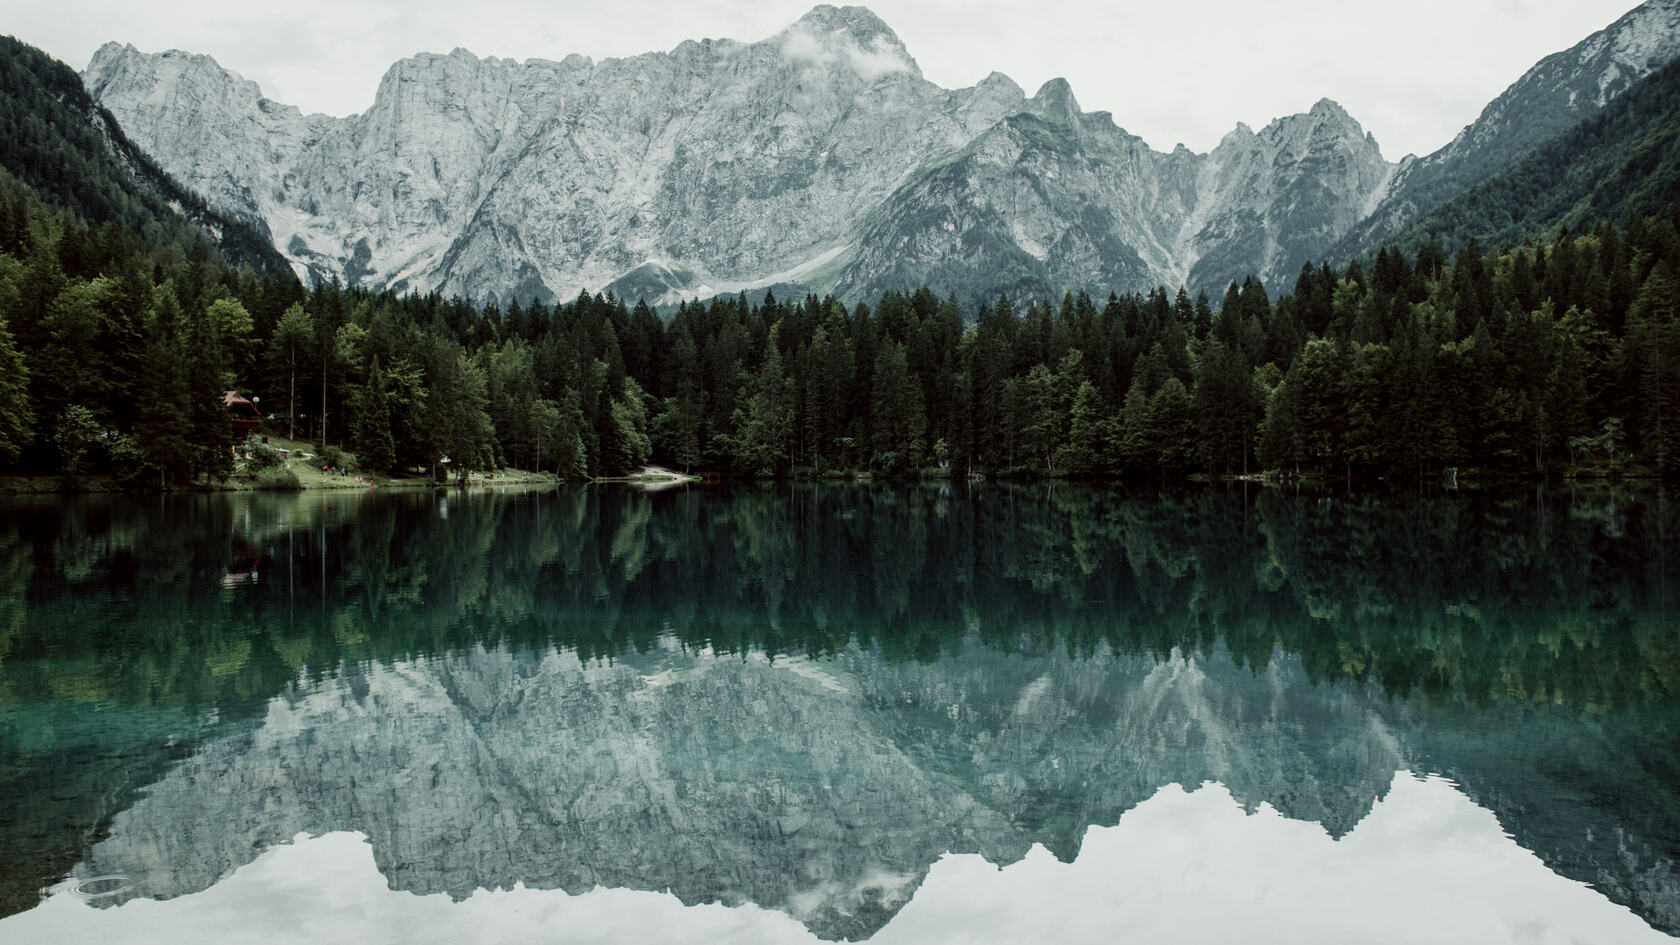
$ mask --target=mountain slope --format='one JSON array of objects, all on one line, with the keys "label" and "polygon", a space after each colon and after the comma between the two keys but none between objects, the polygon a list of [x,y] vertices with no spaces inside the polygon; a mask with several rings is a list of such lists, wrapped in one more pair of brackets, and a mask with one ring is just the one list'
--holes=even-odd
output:
[{"label": "mountain slope", "polygon": [[249,265],[264,271],[286,268],[286,262],[270,244],[259,220],[255,225],[209,207],[204,199],[179,185],[129,141],[110,112],[94,103],[74,70],[10,36],[0,39],[0,167],[51,203],[74,212],[94,224],[110,222],[129,231],[187,250],[208,239],[232,265]]},{"label": "mountain slope", "polygon": [[1473,236],[1487,246],[1518,242],[1526,235],[1550,230],[1561,224],[1574,228],[1587,223],[1665,212],[1680,198],[1680,60],[1675,60],[1634,86],[1593,117],[1529,152],[1509,167],[1436,208],[1394,241],[1407,252],[1432,239],[1453,250]]},{"label": "mountain slope", "polygon": [[1680,55],[1680,0],[1650,0],[1569,49],[1546,57],[1486,107],[1480,116],[1447,145],[1427,157],[1403,160],[1382,200],[1369,217],[1347,233],[1331,253],[1333,260],[1354,256],[1396,236],[1434,208],[1507,167],[1531,149],[1559,135],[1590,116],[1647,75]]}]

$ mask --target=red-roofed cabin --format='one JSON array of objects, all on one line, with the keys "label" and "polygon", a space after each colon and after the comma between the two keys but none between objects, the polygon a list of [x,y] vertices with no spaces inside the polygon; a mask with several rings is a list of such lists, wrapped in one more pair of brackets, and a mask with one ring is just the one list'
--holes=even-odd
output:
[{"label": "red-roofed cabin", "polygon": [[231,423],[231,437],[234,442],[244,442],[250,434],[257,429],[261,420],[260,412],[254,402],[235,391],[224,392],[224,403],[228,411]]}]

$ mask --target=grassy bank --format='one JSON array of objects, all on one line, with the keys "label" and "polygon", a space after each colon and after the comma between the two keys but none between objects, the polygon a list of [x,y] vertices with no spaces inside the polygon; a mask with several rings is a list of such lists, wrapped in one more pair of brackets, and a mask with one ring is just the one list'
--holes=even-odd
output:
[{"label": "grassy bank", "polygon": [[[164,489],[157,483],[106,474],[76,477],[56,476],[22,476],[0,477],[0,494],[29,495],[158,492],[221,492],[326,490],[421,489],[458,487],[457,480],[437,481],[428,473],[405,472],[378,476],[354,469],[353,456],[345,468],[335,468],[309,443],[267,433],[267,446],[279,454],[280,465],[260,470],[243,458],[235,460],[233,473],[226,480],[174,482]],[[465,484],[468,488],[549,487],[564,481],[551,473],[506,469],[470,473]]]}]

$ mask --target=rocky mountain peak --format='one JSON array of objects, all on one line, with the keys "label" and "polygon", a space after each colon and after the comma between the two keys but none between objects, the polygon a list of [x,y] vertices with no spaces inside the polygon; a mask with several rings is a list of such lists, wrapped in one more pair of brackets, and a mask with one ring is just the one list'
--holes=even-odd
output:
[{"label": "rocky mountain peak", "polygon": [[1357,122],[1351,116],[1338,102],[1326,97],[1318,100],[1309,111],[1309,115],[1322,122],[1334,122],[1351,124],[1357,126]]},{"label": "rocky mountain peak", "polygon": [[993,71],[968,91],[977,103],[984,102],[987,113],[1007,114],[1017,111],[1025,107],[1027,100],[1024,90],[1004,73]]},{"label": "rocky mountain peak", "polygon": [[1223,137],[1214,152],[1233,147],[1245,147],[1252,143],[1256,136],[1254,131],[1247,123],[1239,121],[1234,128]]},{"label": "rocky mountain peak", "polygon": [[797,20],[793,27],[812,32],[825,33],[848,32],[859,43],[868,43],[879,37],[894,46],[903,46],[894,31],[867,7],[855,5],[837,6],[829,4],[819,4]]},{"label": "rocky mountain peak", "polygon": [[261,98],[260,89],[237,74],[223,68],[211,56],[190,53],[174,49],[151,55],[144,54],[131,44],[107,42],[96,51],[84,73],[84,84],[96,98],[114,81],[155,81],[164,76],[178,83],[183,77],[192,77],[226,87],[231,91]]},{"label": "rocky mountain peak", "polygon": [[1331,98],[1322,97],[1310,108],[1310,113],[1316,115],[1320,114],[1346,116],[1348,114],[1340,104]]},{"label": "rocky mountain peak", "polygon": [[1065,78],[1057,77],[1045,82],[1030,101],[1029,106],[1035,113],[1047,119],[1076,127],[1081,112],[1070,85]]},{"label": "rocky mountain peak", "polygon": [[974,87],[978,89],[995,89],[1005,91],[1024,98],[1024,90],[1012,78],[1001,72],[993,70]]},{"label": "rocky mountain peak", "polygon": [[921,70],[895,32],[867,8],[859,6],[837,7],[822,3],[772,39],[788,59],[827,68],[848,67],[868,84],[886,76],[901,73],[921,78]]},{"label": "rocky mountain peak", "polygon": [[1276,147],[1298,153],[1338,149],[1370,156],[1381,162],[1380,150],[1374,137],[1367,134],[1361,125],[1335,101],[1325,98],[1319,100],[1308,112],[1279,118],[1268,124],[1257,137]]}]

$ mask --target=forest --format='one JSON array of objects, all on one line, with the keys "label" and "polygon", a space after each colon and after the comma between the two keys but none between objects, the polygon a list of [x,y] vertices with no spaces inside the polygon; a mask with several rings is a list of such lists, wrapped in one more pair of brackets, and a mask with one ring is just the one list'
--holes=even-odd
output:
[{"label": "forest", "polygon": [[1279,299],[1253,278],[1231,286],[1217,304],[1179,290],[1016,304],[1004,296],[972,313],[923,289],[849,307],[831,298],[722,297],[684,303],[663,314],[642,303],[586,292],[566,304],[482,305],[420,293],[400,296],[331,284],[305,289],[287,272],[229,268],[209,249],[143,242],[113,221],[91,227],[12,178],[0,179],[0,470],[29,475],[106,475],[152,489],[218,480],[233,469],[223,391],[256,394],[273,430],[350,452],[362,470],[454,473],[510,467],[582,479],[620,473],[648,462],[736,477],[987,475],[1180,477],[1194,473],[1396,478],[1673,474],[1680,466],[1680,210],[1484,250],[1472,240],[1451,257],[1432,242],[1411,256],[1387,249],[1338,270],[1309,264]]}]

